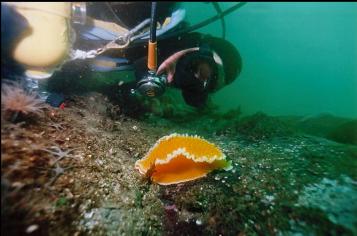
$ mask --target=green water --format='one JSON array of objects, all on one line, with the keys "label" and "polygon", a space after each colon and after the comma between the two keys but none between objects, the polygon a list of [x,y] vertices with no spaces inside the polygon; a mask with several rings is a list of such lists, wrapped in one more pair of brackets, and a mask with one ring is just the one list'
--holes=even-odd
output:
[{"label": "green water", "polygon": [[[223,110],[241,106],[243,112],[250,114],[258,111],[262,111],[272,115],[313,115],[321,113],[330,113],[334,115],[353,118],[357,118],[357,29],[356,25],[357,13],[357,3],[256,3],[249,3],[226,17],[226,39],[232,42],[239,49],[243,59],[243,69],[239,78],[230,85],[215,94],[214,99]],[[199,3],[184,3],[189,21],[195,23],[214,15],[215,11],[211,4]],[[200,30],[202,32],[211,34],[215,36],[221,36],[221,23],[218,21]],[[230,2],[223,2],[219,4],[223,11],[236,3]]]}]

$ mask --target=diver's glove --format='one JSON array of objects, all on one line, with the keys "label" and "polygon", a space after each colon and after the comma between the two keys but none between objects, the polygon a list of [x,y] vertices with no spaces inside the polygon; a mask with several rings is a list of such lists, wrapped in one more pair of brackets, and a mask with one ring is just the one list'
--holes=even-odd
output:
[{"label": "diver's glove", "polygon": [[176,71],[176,65],[178,60],[186,54],[190,52],[197,51],[200,49],[197,47],[194,48],[191,48],[183,50],[180,51],[175,53],[165,60],[159,67],[156,74],[159,75],[166,73],[167,75],[167,79],[168,83],[171,83],[173,80],[174,75]]}]

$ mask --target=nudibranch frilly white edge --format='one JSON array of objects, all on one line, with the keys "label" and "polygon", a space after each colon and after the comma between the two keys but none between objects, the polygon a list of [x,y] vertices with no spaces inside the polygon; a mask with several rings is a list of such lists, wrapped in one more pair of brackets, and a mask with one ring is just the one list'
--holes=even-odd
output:
[{"label": "nudibranch frilly white edge", "polygon": [[135,168],[138,169],[141,174],[146,175],[149,170],[152,171],[150,178],[155,182],[162,185],[167,185],[180,183],[192,180],[206,176],[210,172],[215,169],[221,169],[230,170],[232,167],[231,162],[226,160],[225,154],[214,144],[198,136],[183,135],[174,133],[170,135],[160,138],[142,159],[136,161]]}]

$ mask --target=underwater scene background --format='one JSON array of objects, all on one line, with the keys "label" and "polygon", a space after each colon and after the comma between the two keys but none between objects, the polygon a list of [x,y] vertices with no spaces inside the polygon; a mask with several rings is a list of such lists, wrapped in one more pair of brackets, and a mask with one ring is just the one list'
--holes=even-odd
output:
[{"label": "underwater scene background", "polygon": [[[243,70],[239,78],[231,85],[216,94],[215,99],[224,110],[241,104],[243,112],[252,113],[258,111],[266,112],[272,115],[315,115],[319,113],[330,113],[338,116],[354,118],[357,116],[357,30],[354,23],[357,15],[357,3],[272,3],[268,2],[262,3],[250,2],[239,10],[225,17],[226,25],[226,38],[235,44],[240,51],[243,59]],[[188,19],[193,22],[198,22],[209,15],[215,14],[215,10],[208,4],[199,4],[185,3]],[[221,36],[221,25],[219,21],[199,30],[203,32]],[[235,3],[223,2],[221,4],[223,11]],[[197,12],[198,7],[203,10]]]},{"label": "underwater scene background", "polygon": [[[177,89],[168,88],[163,96],[153,98],[133,97],[121,91],[134,76],[132,71],[98,72],[92,71],[86,61],[73,61],[65,64],[48,79],[39,81],[39,87],[47,92],[64,94],[66,102],[63,108],[46,105],[36,95],[26,93],[19,84],[2,82],[1,103],[1,234],[9,235],[258,235],[357,235],[357,3],[311,3],[249,2],[224,18],[226,27],[225,38],[236,46],[241,55],[243,63],[242,72],[234,82],[212,95],[204,109],[196,109],[187,105]],[[212,4],[201,2],[181,2],[177,5],[186,9],[186,20],[192,25],[217,14]],[[222,21],[217,21],[197,30],[218,37],[222,35]],[[137,168],[139,162],[149,156],[167,161],[168,165],[160,169],[156,162]],[[204,177],[188,181],[184,168],[202,171]],[[223,10],[233,6],[234,2],[218,2]],[[180,163],[169,162],[177,156],[181,156]],[[15,109],[18,99],[26,102]],[[194,161],[188,163],[184,154]],[[175,141],[176,134],[184,134]]]}]

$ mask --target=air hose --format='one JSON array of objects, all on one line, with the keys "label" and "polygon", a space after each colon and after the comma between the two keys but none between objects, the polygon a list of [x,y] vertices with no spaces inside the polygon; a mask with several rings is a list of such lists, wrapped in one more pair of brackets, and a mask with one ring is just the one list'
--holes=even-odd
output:
[{"label": "air hose", "polygon": [[225,39],[226,27],[225,20],[222,14],[223,14],[223,13],[220,7],[218,2],[212,2],[213,5],[218,15],[222,15],[221,16],[220,20],[221,19],[222,35],[222,39]]},{"label": "air hose", "polygon": [[[247,2],[239,2],[226,10],[222,11],[216,15],[209,18],[201,22],[189,27],[176,31],[170,32],[166,34],[162,35],[159,36],[159,40],[163,40],[169,38],[179,36],[196,30],[206,26],[218,20],[223,18],[227,15],[244,6]],[[139,40],[135,40],[135,43],[141,43],[146,42],[142,39],[137,39]]]}]

